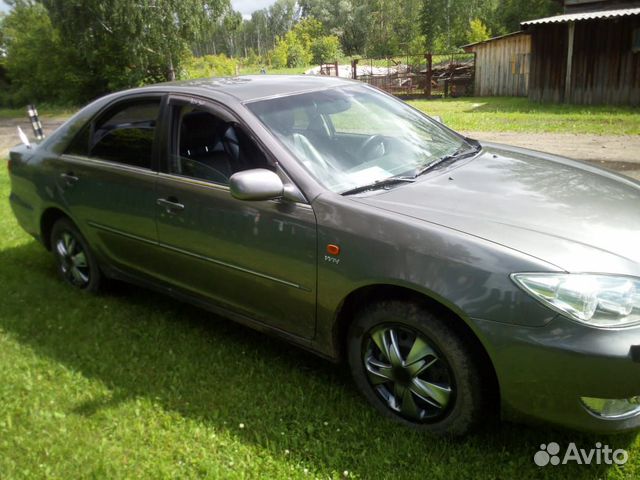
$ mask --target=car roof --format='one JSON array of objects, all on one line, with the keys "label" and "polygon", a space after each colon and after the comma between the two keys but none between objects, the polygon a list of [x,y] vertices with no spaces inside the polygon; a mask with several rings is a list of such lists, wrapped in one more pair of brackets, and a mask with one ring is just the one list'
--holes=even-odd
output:
[{"label": "car roof", "polygon": [[355,81],[336,77],[307,75],[248,75],[244,76],[198,79],[158,84],[148,87],[174,87],[176,91],[181,91],[201,94],[206,91],[234,96],[239,102],[247,102],[272,97],[289,95],[341,86],[352,85]]}]

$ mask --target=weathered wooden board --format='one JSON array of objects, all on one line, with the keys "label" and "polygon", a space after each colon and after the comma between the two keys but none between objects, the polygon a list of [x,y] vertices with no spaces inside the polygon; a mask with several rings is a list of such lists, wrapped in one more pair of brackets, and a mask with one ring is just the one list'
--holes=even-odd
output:
[{"label": "weathered wooden board", "polygon": [[527,96],[529,79],[531,43],[531,39],[528,33],[518,33],[467,47],[467,51],[476,52],[475,83],[475,96]]},{"label": "weathered wooden board", "polygon": [[[640,16],[609,19],[600,19],[576,22],[573,51],[571,81],[567,102],[582,104],[613,104],[640,105],[640,52],[632,52],[632,35],[634,29],[640,28]],[[529,90],[529,98],[536,101],[565,102],[565,76],[567,60],[567,32],[568,24],[538,24],[529,30],[531,34],[531,72]]]}]

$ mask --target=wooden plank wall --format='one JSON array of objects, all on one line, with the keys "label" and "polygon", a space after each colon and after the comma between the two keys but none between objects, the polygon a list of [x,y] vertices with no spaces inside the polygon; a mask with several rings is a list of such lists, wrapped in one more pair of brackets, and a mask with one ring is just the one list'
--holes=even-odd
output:
[{"label": "wooden plank wall", "polygon": [[[632,33],[635,28],[640,28],[640,16],[576,22],[570,97],[567,102],[581,104],[607,104],[640,105],[640,53],[632,53]],[[530,79],[529,98],[536,101],[564,102],[564,92],[567,46],[567,24],[538,25],[532,33],[531,75]]]},{"label": "wooden plank wall", "polygon": [[527,96],[529,79],[531,42],[530,34],[518,34],[469,47],[469,51],[474,51],[476,55],[474,92],[478,96]]}]

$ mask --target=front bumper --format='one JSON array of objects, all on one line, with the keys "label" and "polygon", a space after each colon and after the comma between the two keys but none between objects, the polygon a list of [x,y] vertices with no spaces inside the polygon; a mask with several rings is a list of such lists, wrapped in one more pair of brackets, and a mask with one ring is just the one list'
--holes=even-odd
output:
[{"label": "front bumper", "polygon": [[494,365],[500,387],[503,416],[507,418],[526,418],[544,421],[579,430],[603,433],[621,432],[640,429],[640,415],[623,418],[611,419],[599,417],[585,408],[580,399],[584,397],[607,399],[624,399],[640,395],[640,358],[632,352],[632,346],[640,346],[640,327],[612,330],[590,328],[579,324],[559,315],[545,326],[532,328],[474,319],[474,323]]}]

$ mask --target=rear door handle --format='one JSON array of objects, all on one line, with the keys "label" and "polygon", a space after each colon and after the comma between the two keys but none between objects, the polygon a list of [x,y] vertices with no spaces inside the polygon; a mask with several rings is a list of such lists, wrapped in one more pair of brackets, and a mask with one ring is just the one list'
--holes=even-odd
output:
[{"label": "rear door handle", "polygon": [[73,172],[69,172],[65,173],[61,173],[60,177],[68,187],[69,187],[73,185],[79,181],[79,177],[75,176]]},{"label": "rear door handle", "polygon": [[185,209],[185,206],[176,199],[172,197],[167,198],[169,199],[161,198],[157,199],[157,205],[163,207],[169,213],[177,213]]}]

